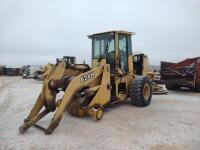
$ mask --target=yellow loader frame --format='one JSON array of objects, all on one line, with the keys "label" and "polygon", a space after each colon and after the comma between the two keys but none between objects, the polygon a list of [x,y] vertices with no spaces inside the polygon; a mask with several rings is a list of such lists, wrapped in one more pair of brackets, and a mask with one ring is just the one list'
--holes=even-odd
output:
[{"label": "yellow loader frame", "polygon": [[[24,124],[19,129],[20,133],[25,133],[32,125],[42,130],[47,134],[52,134],[54,130],[59,124],[64,112],[68,111],[71,115],[78,116],[90,115],[100,121],[103,116],[103,109],[106,105],[126,101],[129,96],[133,104],[140,107],[144,107],[149,105],[151,100],[152,92],[151,82],[147,77],[135,75],[134,73],[132,49],[130,52],[130,48],[124,47],[124,53],[119,45],[126,39],[126,44],[131,42],[130,38],[133,33],[125,31],[111,31],[91,35],[89,36],[92,40],[93,43],[99,40],[104,42],[103,52],[104,56],[99,56],[99,58],[92,58],[92,68],[85,64],[70,64],[64,61],[59,61],[49,69],[48,73],[45,78],[43,85],[42,90],[37,99],[36,102],[27,118],[24,120]],[[35,123],[49,113],[55,111],[55,113],[47,129]],[[124,71],[120,63],[122,56],[127,52],[124,62],[127,60],[127,72]],[[112,53],[108,53],[110,39],[114,42],[114,49]],[[65,91],[62,99],[57,100],[56,96],[61,91]],[[99,49],[94,46],[93,47],[93,53]],[[124,39],[120,42],[120,35],[123,35]],[[112,65],[108,62],[113,59]],[[108,59],[109,55],[114,57]],[[111,72],[112,68],[116,73]]]}]

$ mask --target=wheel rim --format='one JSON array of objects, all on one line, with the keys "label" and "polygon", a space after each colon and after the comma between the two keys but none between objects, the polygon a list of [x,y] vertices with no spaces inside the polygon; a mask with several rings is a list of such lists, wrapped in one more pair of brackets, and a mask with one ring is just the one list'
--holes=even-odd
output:
[{"label": "wheel rim", "polygon": [[101,119],[103,115],[103,110],[102,109],[98,109],[96,113],[96,118],[97,120],[101,120]]},{"label": "wheel rim", "polygon": [[146,102],[149,98],[150,96],[150,88],[149,84],[145,84],[143,90],[143,95]]}]

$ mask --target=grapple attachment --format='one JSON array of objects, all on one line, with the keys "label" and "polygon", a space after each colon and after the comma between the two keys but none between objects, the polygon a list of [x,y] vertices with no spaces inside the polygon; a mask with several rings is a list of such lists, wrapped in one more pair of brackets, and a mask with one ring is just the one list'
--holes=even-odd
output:
[{"label": "grapple attachment", "polygon": [[[61,119],[63,114],[66,110],[72,115],[81,117],[85,115],[90,115],[94,117],[98,120],[102,119],[103,113],[103,108],[102,106],[106,104],[110,99],[110,89],[106,88],[109,87],[110,83],[109,65],[98,67],[94,69],[88,69],[87,65],[77,65],[69,66],[64,62],[58,62],[51,70],[45,79],[41,92],[37,99],[35,104],[32,109],[28,117],[24,120],[24,124],[18,128],[21,134],[25,133],[32,125],[43,131],[47,134],[51,134],[58,125]],[[42,127],[36,123],[50,112],[55,112],[55,113],[48,128]],[[56,96],[59,91],[64,91],[64,95],[63,95],[62,99],[56,101]],[[102,101],[102,95],[98,91],[105,94]],[[45,108],[42,110],[43,106]]]}]

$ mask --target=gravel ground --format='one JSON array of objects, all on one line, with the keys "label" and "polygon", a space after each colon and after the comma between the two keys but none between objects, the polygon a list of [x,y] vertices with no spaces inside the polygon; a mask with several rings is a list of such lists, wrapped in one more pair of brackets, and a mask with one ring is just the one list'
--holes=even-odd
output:
[{"label": "gravel ground", "polygon": [[[18,134],[18,127],[22,124],[23,120],[28,114],[32,107],[41,89],[42,82],[29,79],[21,79],[21,77],[4,77],[0,77],[0,149],[4,150],[9,149],[30,150],[47,149],[49,150],[54,149],[64,149],[68,150],[83,149],[96,150],[94,149],[123,150],[129,149],[134,150],[167,150],[171,149],[176,150],[197,150],[200,146],[200,94],[186,91],[169,91],[168,95],[154,95],[150,106],[143,108],[133,107],[128,101],[124,103],[116,105],[110,108],[105,109],[104,118],[99,122],[95,121],[90,117],[78,118],[72,117],[66,113],[63,117],[59,126],[52,135],[48,136],[39,130],[31,127],[26,134],[22,135]],[[40,125],[48,126],[52,116],[52,114],[40,121]]]}]

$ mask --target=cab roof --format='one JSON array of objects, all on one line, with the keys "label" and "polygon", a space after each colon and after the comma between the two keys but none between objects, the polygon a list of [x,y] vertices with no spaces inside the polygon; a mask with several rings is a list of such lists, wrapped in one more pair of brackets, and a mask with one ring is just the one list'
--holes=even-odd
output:
[{"label": "cab roof", "polygon": [[110,33],[118,33],[130,35],[136,35],[134,34],[136,33],[122,30],[114,30],[112,31],[102,32],[88,35],[89,38],[92,38],[92,36],[101,34]]}]

